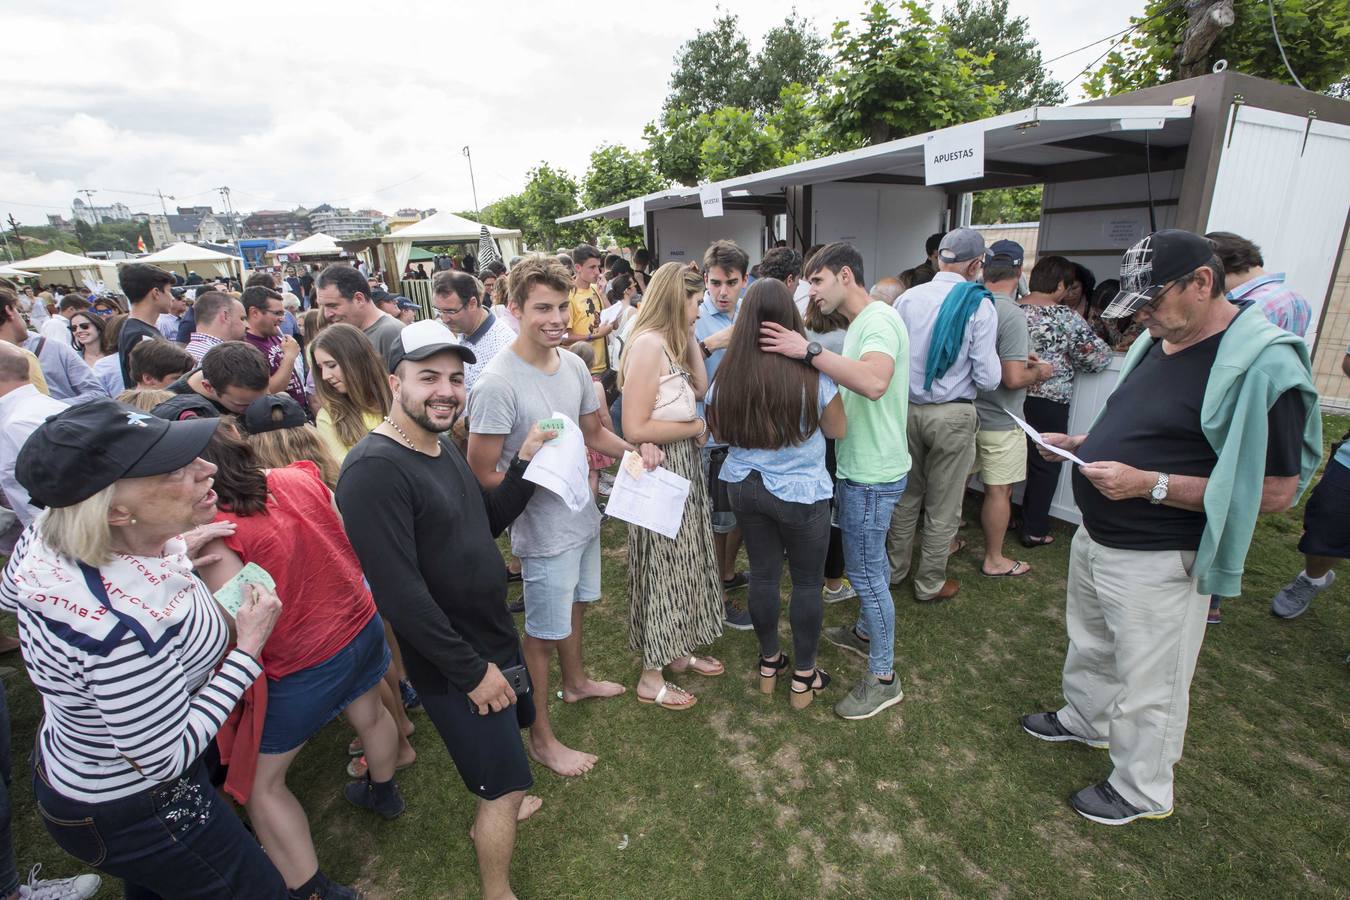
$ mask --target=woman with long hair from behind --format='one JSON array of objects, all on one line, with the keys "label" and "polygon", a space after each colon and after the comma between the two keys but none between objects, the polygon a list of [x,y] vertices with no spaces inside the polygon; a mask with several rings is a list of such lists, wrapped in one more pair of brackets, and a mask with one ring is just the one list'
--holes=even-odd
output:
[{"label": "woman with long hair from behind", "polygon": [[334,324],[324,329],[309,346],[319,408],[316,418],[316,430],[340,464],[352,447],[382,422],[392,403],[388,372],[367,337],[352,325]]},{"label": "woman with long hair from behind", "polygon": [[619,362],[618,384],[623,396],[622,421],[624,438],[632,444],[655,443],[665,452],[665,467],[691,482],[679,531],[673,540],[653,531],[629,524],[630,647],[642,654],[642,672],[636,691],[639,701],[677,710],[689,709],[697,700],[690,691],[664,681],[663,667],[710,677],[722,675],[725,667],[716,659],[692,655],[695,648],[709,644],[722,634],[723,615],[722,593],[708,510],[708,494],[699,449],[707,436],[707,424],[696,414],[695,403],[708,389],[703,356],[692,332],[704,286],[698,273],[678,263],[667,263],[654,274]]},{"label": "woman with long hair from behind", "polygon": [[779,586],[785,553],[792,583],[790,614],[796,663],[791,686],[791,704],[803,709],[831,680],[815,663],[823,619],[822,590],[830,532],[830,504],[834,488],[825,464],[825,438],[843,438],[846,426],[842,400],[833,381],[800,361],[759,349],[761,326],[770,321],[804,335],[805,330],[789,289],[778,279],[762,278],[752,284],[743,298],[728,348],[709,393],[707,422],[717,439],[730,447],[720,473],[742,532],[750,563],[749,611],[760,645],[759,680],[762,693],[772,693],[778,677],[790,667],[790,660],[780,649],[778,631],[780,608]]}]

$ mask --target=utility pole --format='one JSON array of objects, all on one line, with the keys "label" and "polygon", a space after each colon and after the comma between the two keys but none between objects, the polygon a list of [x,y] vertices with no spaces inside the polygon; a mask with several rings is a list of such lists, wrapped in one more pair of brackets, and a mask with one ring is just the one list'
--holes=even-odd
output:
[{"label": "utility pole", "polygon": [[[22,245],[19,239],[20,235],[19,229],[19,225],[12,212],[8,216],[8,222],[13,232],[15,241],[22,256]],[[7,259],[12,264],[15,260],[11,251],[8,236],[4,235],[4,242]],[[3,235],[3,229],[0,229],[0,235]]]},{"label": "utility pole", "polygon": [[481,211],[479,207],[476,192],[476,185],[474,179],[472,164],[472,160],[469,146],[465,145],[462,150],[463,154],[468,160],[469,171],[476,215],[481,219]]},{"label": "utility pole", "polygon": [[230,200],[230,188],[227,186],[223,186],[216,189],[221,195],[225,208],[230,228],[231,239],[234,243],[236,251],[238,251],[238,240],[235,228],[235,222]]},{"label": "utility pole", "polygon": [[75,192],[85,194],[87,200],[89,211],[89,215],[95,220],[91,223],[91,227],[99,224],[99,217],[93,212],[93,196],[97,189],[79,189]]},{"label": "utility pole", "polygon": [[157,189],[156,194],[161,202],[162,212],[167,218],[167,206],[165,202],[166,196],[167,196],[167,199],[176,199],[171,195],[167,195],[163,194],[162,190]]}]

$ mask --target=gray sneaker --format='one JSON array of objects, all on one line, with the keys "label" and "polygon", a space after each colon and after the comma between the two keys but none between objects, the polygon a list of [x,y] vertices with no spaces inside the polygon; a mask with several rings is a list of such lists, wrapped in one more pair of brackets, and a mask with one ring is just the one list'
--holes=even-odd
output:
[{"label": "gray sneaker", "polygon": [[892,684],[883,684],[875,674],[868,672],[850,692],[835,705],[835,713],[846,720],[861,720],[871,718],[885,709],[902,701],[904,695],[898,675],[894,674]]},{"label": "gray sneaker", "polygon": [[849,651],[867,659],[870,653],[870,642],[860,638],[852,625],[828,627],[821,634],[826,640],[842,649]]},{"label": "gray sneaker", "polygon": [[1314,596],[1335,582],[1335,571],[1330,571],[1326,583],[1320,586],[1315,584],[1302,572],[1291,582],[1283,587],[1274,597],[1271,604],[1271,614],[1284,619],[1293,619],[1304,613],[1308,608]]},{"label": "gray sneaker", "polygon": [[832,604],[856,598],[858,596],[856,591],[852,586],[849,580],[844,578],[838,590],[832,590],[827,587],[823,589],[822,595],[824,603],[828,604]]}]

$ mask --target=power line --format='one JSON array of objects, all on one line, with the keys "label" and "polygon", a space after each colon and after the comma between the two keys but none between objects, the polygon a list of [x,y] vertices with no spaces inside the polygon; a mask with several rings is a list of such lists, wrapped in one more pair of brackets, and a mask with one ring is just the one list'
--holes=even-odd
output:
[{"label": "power line", "polygon": [[1293,70],[1285,52],[1276,24],[1274,9],[1273,0],[1267,0],[1271,26],[1275,41],[1281,57],[1288,72],[1295,83],[1301,89],[1306,89]]}]

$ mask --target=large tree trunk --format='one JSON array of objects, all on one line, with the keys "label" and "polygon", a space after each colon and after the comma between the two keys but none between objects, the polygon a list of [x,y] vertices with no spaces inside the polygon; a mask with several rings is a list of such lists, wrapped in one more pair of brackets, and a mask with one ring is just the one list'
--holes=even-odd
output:
[{"label": "large tree trunk", "polygon": [[1235,20],[1234,0],[1187,0],[1186,5],[1188,21],[1173,55],[1176,79],[1183,79],[1205,74],[1211,69],[1210,51],[1224,29],[1232,26]]}]

